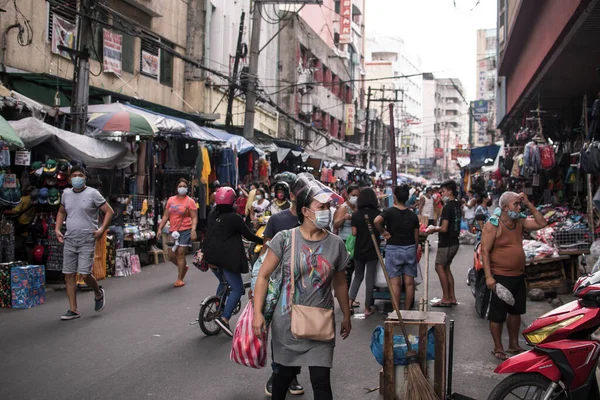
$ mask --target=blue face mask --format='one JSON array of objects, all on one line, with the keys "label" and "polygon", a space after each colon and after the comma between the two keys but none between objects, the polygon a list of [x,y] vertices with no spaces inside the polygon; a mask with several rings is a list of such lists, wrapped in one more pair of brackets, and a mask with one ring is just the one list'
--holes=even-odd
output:
[{"label": "blue face mask", "polygon": [[516,220],[520,218],[520,213],[516,211],[510,210],[507,212],[508,217],[512,219],[512,220]]},{"label": "blue face mask", "polygon": [[83,188],[85,184],[85,178],[81,177],[75,177],[71,178],[71,183],[73,187],[73,188],[78,190]]}]

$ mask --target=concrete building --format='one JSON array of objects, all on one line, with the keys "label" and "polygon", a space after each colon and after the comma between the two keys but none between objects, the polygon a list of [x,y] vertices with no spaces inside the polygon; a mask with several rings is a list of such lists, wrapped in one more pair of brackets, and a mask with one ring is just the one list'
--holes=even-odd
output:
[{"label": "concrete building", "polygon": [[[492,144],[496,136],[495,132],[496,120],[496,71],[497,59],[496,57],[497,29],[481,29],[477,31],[477,56],[476,79],[476,106],[474,106],[475,117],[477,120],[471,118],[472,130],[472,136],[469,143],[469,147],[478,147]],[[485,109],[487,112],[482,113]]]},{"label": "concrete building", "polygon": [[341,43],[339,32],[340,20],[338,3],[331,0],[324,0],[324,7],[316,5],[307,5],[286,23],[278,37],[279,49],[279,69],[277,95],[278,104],[298,119],[312,125],[313,129],[309,129],[291,119],[281,115],[279,121],[279,136],[303,145],[313,159],[325,159],[354,162],[361,165],[364,161],[360,152],[364,129],[364,117],[360,119],[364,101],[362,79],[364,68],[363,44],[364,28],[362,21],[362,1],[353,1],[352,34],[347,43]]},{"label": "concrete building", "polygon": [[[379,99],[383,96],[389,98],[397,95],[401,102],[396,103],[394,123],[399,132],[396,142],[398,153],[398,164],[401,171],[414,173],[419,161],[418,152],[422,134],[422,91],[421,60],[419,56],[412,52],[401,37],[376,37],[367,39],[366,44],[368,61],[365,63],[367,79],[379,79],[375,81],[368,81],[368,86],[374,89],[372,99]],[[389,121],[389,117],[384,113],[384,121]],[[376,103],[375,110],[382,104]],[[385,95],[380,90],[385,88]]]},{"label": "concrete building", "polygon": [[456,173],[457,169],[452,156],[452,150],[459,148],[461,144],[461,139],[468,135],[468,109],[463,98],[463,89],[461,81],[456,78],[443,78],[437,79],[431,74],[425,74],[423,78],[423,116],[424,124],[419,156],[422,172],[426,177],[431,169],[431,177],[435,179],[444,179]]},{"label": "concrete building", "polygon": [[552,120],[553,125],[565,127],[564,132],[571,132],[567,127],[577,128],[581,119],[584,95],[588,95],[586,108],[590,107],[600,91],[599,66],[600,43],[598,32],[600,17],[600,2],[596,0],[550,0],[538,3],[519,0],[498,0],[498,60],[497,123],[507,141],[511,143],[525,116],[537,116],[529,112],[540,107],[549,115],[544,121]]}]

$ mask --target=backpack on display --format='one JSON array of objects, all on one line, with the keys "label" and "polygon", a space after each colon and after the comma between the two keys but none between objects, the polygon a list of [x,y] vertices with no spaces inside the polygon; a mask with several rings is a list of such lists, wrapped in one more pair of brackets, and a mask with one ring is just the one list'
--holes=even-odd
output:
[{"label": "backpack on display", "polygon": [[555,164],[555,157],[554,150],[553,146],[547,145],[545,146],[539,146],[540,155],[541,163],[541,168],[547,170],[553,168]]}]

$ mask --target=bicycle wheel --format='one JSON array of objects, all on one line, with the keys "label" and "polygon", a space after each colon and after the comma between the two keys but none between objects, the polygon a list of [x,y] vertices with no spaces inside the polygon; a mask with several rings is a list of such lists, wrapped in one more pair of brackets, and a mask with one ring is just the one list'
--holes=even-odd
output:
[{"label": "bicycle wheel", "polygon": [[215,322],[216,318],[220,316],[222,311],[221,302],[221,298],[216,296],[212,296],[203,302],[203,304],[200,309],[198,321],[201,331],[208,336],[216,335],[222,330]]},{"label": "bicycle wheel", "polygon": [[234,309],[232,313],[232,315],[235,315],[239,313],[241,309],[241,300],[239,300]]}]

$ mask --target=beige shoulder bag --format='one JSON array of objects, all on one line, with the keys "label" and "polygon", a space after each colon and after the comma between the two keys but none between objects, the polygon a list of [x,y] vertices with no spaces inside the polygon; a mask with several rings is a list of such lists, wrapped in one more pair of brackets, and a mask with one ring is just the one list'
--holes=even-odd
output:
[{"label": "beige shoulder bag", "polygon": [[291,313],[291,331],[295,338],[300,339],[306,339],[318,341],[331,341],[335,337],[333,308],[331,309],[294,304],[295,285],[296,233],[298,228],[292,229],[291,238],[292,239],[290,268],[291,288],[290,293],[292,306]]}]

